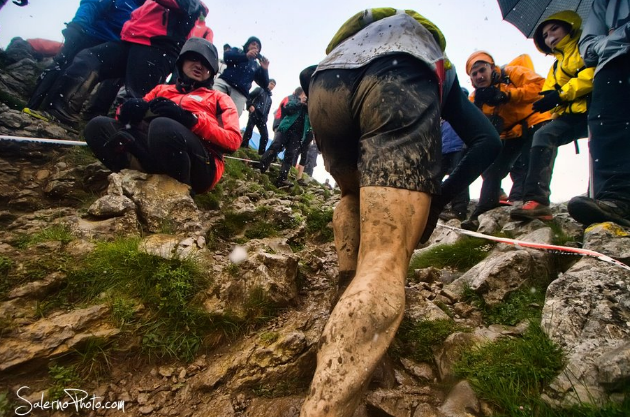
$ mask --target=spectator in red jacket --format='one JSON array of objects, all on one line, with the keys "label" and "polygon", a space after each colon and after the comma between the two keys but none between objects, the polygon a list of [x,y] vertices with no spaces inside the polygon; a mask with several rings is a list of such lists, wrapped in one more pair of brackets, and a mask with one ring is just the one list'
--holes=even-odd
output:
[{"label": "spectator in red jacket", "polygon": [[84,133],[86,141],[99,160],[114,172],[132,167],[132,160],[136,160],[144,172],[166,174],[190,186],[195,193],[203,193],[213,188],[222,176],[224,169],[223,153],[236,151],[241,143],[239,124],[236,107],[228,95],[211,89],[218,68],[218,55],[215,46],[203,38],[191,38],[184,45],[176,63],[180,76],[175,85],[165,84],[158,85],[142,98],[129,99],[118,108],[117,119],[97,117],[86,126]]}]

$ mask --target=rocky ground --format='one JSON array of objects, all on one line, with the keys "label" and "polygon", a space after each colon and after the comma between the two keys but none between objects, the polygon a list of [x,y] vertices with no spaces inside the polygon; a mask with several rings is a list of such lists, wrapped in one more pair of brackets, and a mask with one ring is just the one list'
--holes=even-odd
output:
[{"label": "rocky ground", "polygon": [[[0,366],[0,413],[24,415],[193,416],[297,416],[315,366],[316,344],[329,312],[337,281],[336,256],[328,223],[315,230],[309,226],[309,213],[330,211],[340,197],[316,184],[280,191],[268,185],[270,179],[244,166],[227,170],[215,205],[202,206],[201,200],[191,198],[186,187],[166,177],[130,171],[112,175],[81,148],[0,140]],[[433,267],[418,269],[407,285],[406,323],[441,320],[457,324],[457,330],[432,349],[431,359],[420,361],[391,352],[375,374],[355,416],[436,417],[492,416],[494,407],[476,395],[470,382],[457,376],[453,367],[464,349],[502,339],[521,337],[528,325],[524,321],[511,326],[487,324],[478,305],[466,300],[465,290],[471,290],[491,306],[500,304],[517,292],[543,279],[549,283],[542,307],[542,329],[566,353],[566,365],[542,395],[547,402],[561,408],[577,403],[623,402],[630,379],[630,271],[593,257],[584,257],[509,245],[488,245],[489,256],[465,271]],[[99,242],[114,241],[123,237],[136,237],[143,252],[161,258],[189,258],[202,265],[208,284],[193,298],[209,315],[248,319],[247,301],[256,293],[275,306],[274,313],[234,334],[209,332],[192,359],[145,356],[143,328],[124,326],[112,319],[114,306],[105,294],[87,303],[51,305],[44,302],[67,287],[70,268],[92,254]],[[584,230],[559,205],[553,207],[556,217],[553,226],[537,221],[523,223],[510,221],[507,208],[496,209],[481,217],[481,232],[550,245],[561,233],[575,246],[597,251],[626,263],[630,260],[630,231],[607,222]],[[76,135],[55,124],[41,121],[0,103],[0,135],[81,140]],[[78,412],[73,405],[62,411],[42,410],[42,398],[61,388],[77,388],[103,402],[124,402],[125,410],[91,409],[87,400]],[[36,64],[22,61],[0,73],[1,90],[10,97],[23,98],[28,88],[13,75],[30,68],[36,74]],[[418,256],[441,244],[452,244],[467,238],[457,231],[439,226],[428,244],[417,251]],[[81,361],[87,346],[94,346],[91,367],[71,376],[63,373]],[[232,217],[250,219],[230,233],[220,233]],[[275,225],[277,233],[252,235],[259,225]],[[57,227],[69,233],[62,238],[42,233]],[[146,315],[140,305],[133,317]],[[457,228],[460,222],[452,220],[447,224]],[[57,395],[64,401],[71,401],[67,395]]]}]

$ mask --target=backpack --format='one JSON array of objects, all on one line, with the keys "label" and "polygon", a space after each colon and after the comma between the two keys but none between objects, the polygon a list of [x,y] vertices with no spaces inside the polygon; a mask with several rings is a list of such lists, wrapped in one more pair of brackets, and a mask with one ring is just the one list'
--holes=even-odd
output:
[{"label": "backpack", "polygon": [[344,23],[334,36],[327,47],[325,52],[328,54],[338,45],[346,39],[352,36],[373,22],[397,14],[401,14],[405,13],[412,17],[422,25],[432,34],[443,52],[446,47],[446,41],[440,29],[429,20],[413,10],[402,10],[386,7],[367,9],[354,15]]}]

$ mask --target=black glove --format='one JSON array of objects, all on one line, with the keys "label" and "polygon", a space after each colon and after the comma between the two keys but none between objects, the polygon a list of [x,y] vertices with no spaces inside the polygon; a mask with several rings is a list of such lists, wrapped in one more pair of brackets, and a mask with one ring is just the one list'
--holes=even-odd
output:
[{"label": "black glove", "polygon": [[159,97],[149,102],[149,106],[152,113],[157,116],[170,118],[180,123],[190,130],[197,122],[197,118],[192,112],[185,110],[172,101],[163,97]]},{"label": "black glove", "polygon": [[66,28],[61,31],[65,39],[65,43],[69,43],[78,41],[81,37],[85,36],[85,31],[80,25],[76,23],[71,22],[66,24]]},{"label": "black glove", "polygon": [[544,97],[540,99],[532,104],[532,109],[536,112],[542,113],[548,111],[561,104],[560,93],[556,90],[548,90],[538,93]]},{"label": "black glove", "polygon": [[149,109],[149,103],[145,101],[141,98],[134,98],[126,100],[118,109],[117,117],[118,121],[124,124],[136,124],[140,122],[144,119],[146,113]]},{"label": "black glove", "polygon": [[486,87],[484,88],[480,88],[475,90],[475,104],[484,103],[493,106],[509,102],[509,95],[503,92],[497,87]]},{"label": "black glove", "polygon": [[22,7],[28,5],[28,0],[14,0],[13,3],[17,5]]}]

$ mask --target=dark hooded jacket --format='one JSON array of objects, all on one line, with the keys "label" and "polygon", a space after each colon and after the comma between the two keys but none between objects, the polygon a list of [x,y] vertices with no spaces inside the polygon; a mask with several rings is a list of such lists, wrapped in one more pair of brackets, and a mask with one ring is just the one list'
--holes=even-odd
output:
[{"label": "dark hooded jacket", "polygon": [[255,107],[254,108],[255,116],[256,117],[262,120],[266,120],[268,116],[272,103],[272,92],[267,88],[256,87],[249,95],[246,105],[247,109],[251,106]]},{"label": "dark hooded jacket", "polygon": [[240,92],[243,96],[247,97],[254,81],[262,88],[266,88],[269,83],[269,76],[268,71],[260,66],[256,59],[249,59],[246,54],[248,45],[253,42],[257,42],[262,50],[262,45],[259,39],[255,37],[250,37],[244,46],[243,52],[237,48],[233,48],[224,53],[224,61],[227,66],[223,71],[219,77]]}]

